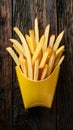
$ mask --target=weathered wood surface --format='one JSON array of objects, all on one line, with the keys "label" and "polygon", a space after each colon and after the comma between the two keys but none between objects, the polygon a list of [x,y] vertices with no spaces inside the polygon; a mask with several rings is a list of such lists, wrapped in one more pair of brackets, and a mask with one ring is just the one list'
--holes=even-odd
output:
[{"label": "weathered wood surface", "polygon": [[[73,51],[72,53],[73,47],[72,43],[73,41],[73,37],[72,39],[73,33],[73,1],[71,0],[63,0],[65,1],[59,0],[20,0],[0,0],[0,130],[21,130],[51,130],[72,130],[73,128],[73,120],[72,116],[73,110]],[[18,38],[15,34],[12,29],[14,26],[18,26],[24,34],[29,32],[28,31],[28,30],[34,27],[34,18],[37,16],[39,20],[40,35],[42,34],[46,25],[46,24],[50,23],[51,25],[51,29],[50,33],[54,33],[59,34],[64,28],[65,32],[65,35],[60,45],[65,44],[66,48],[65,54],[66,56],[64,61],[61,67],[61,69],[56,92],[52,108],[50,109],[40,107],[32,108],[28,110],[25,110],[23,104],[18,84],[15,72],[15,67],[14,69],[15,64],[12,65],[12,61],[7,52],[5,52],[5,48],[6,46],[11,45],[8,40],[8,39],[12,37],[12,36]]]},{"label": "weathered wood surface", "polygon": [[12,31],[11,33],[12,27],[12,20],[11,22],[12,17],[11,8],[12,10],[11,5],[12,7],[11,2],[11,0],[0,0],[0,130],[10,129],[11,130],[12,128],[11,121],[12,123],[12,93],[11,95],[12,91],[12,61],[9,56],[5,49],[9,44],[8,38],[9,39],[12,35]]},{"label": "weathered wood surface", "polygon": [[59,79],[59,83],[57,91],[57,129],[60,130],[61,129],[66,130],[64,129],[68,130],[72,130],[73,128],[73,116],[72,118],[73,110],[73,1],[71,0],[63,0],[65,1],[59,0],[57,3],[57,25],[58,29],[57,29],[59,33],[63,28],[65,31],[64,39],[62,43],[63,44],[65,44],[65,49],[66,47],[65,54],[65,58],[64,62],[61,67],[61,71]]}]

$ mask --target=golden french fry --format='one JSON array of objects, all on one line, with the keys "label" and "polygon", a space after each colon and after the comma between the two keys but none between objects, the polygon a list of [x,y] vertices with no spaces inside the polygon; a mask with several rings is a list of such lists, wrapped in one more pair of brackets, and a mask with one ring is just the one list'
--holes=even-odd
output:
[{"label": "golden french fry", "polygon": [[38,80],[38,75],[39,77],[38,73],[39,75],[39,60],[38,58],[35,62],[34,67],[34,78],[32,79],[37,80]]},{"label": "golden french fry", "polygon": [[54,64],[54,68],[57,66],[62,54],[61,52],[56,58]]},{"label": "golden french fry", "polygon": [[36,44],[40,43],[39,42],[39,33],[38,24],[38,20],[39,19],[35,18],[35,36]]},{"label": "golden french fry", "polygon": [[13,49],[18,53],[19,57],[21,54],[20,50],[15,46],[15,44],[12,45]]},{"label": "golden french fry", "polygon": [[19,59],[20,65],[23,72],[26,77],[28,76],[27,65],[27,63],[26,58],[25,60],[21,54],[19,57]]},{"label": "golden french fry", "polygon": [[64,54],[60,59],[58,63],[58,65],[59,67],[62,63],[65,57]]},{"label": "golden french fry", "polygon": [[28,78],[33,79],[33,72],[31,60],[31,55],[27,44],[25,39],[23,35],[17,27],[14,27],[14,31],[16,32],[20,39],[22,43],[25,53],[27,59],[27,63],[28,73]]},{"label": "golden french fry", "polygon": [[25,37],[29,47],[31,54],[34,54],[34,49],[31,37],[30,36],[26,34]]},{"label": "golden french fry", "polygon": [[54,62],[54,67],[56,67],[61,57],[65,47],[63,46],[59,47],[59,48],[56,52],[55,63]]},{"label": "golden french fry", "polygon": [[62,31],[58,36],[54,44],[53,49],[54,50],[56,51],[59,46],[60,43],[63,37],[64,33],[64,31]]},{"label": "golden french fry", "polygon": [[58,56],[61,52],[62,54],[65,48],[65,46],[63,45],[57,49],[56,53],[56,57],[58,57]]},{"label": "golden french fry", "polygon": [[38,57],[41,51],[43,45],[45,41],[45,36],[43,35],[40,40],[39,44],[38,44],[36,49],[32,58],[32,66]]},{"label": "golden french fry", "polygon": [[56,55],[55,51],[53,51],[51,56],[49,60],[48,66],[48,70],[47,75],[49,76],[51,73],[53,69],[55,60],[55,55]]},{"label": "golden french fry", "polygon": [[25,58],[25,53],[21,44],[15,39],[8,39],[14,44],[12,45],[15,50],[16,50],[19,55],[23,55]]},{"label": "golden french fry", "polygon": [[19,58],[20,65],[21,65],[21,61],[26,58],[23,57],[23,55],[20,55]]},{"label": "golden french fry", "polygon": [[[39,43],[39,32],[38,23],[38,19],[36,17],[35,21],[34,25],[35,23],[34,27],[35,25],[35,38],[36,48]],[[38,57],[35,62],[34,65],[34,80],[38,80],[39,72],[39,57]]]},{"label": "golden french fry", "polygon": [[53,33],[50,37],[49,41],[49,45],[52,49],[53,47],[53,46],[55,39],[55,35]]},{"label": "golden french fry", "polygon": [[42,71],[41,78],[40,77],[41,80],[45,78],[47,74],[48,69],[48,65],[46,63]]},{"label": "golden french fry", "polygon": [[36,43],[34,34],[34,30],[29,30],[29,35],[30,33],[31,40],[34,50],[36,49]]},{"label": "golden french fry", "polygon": [[18,56],[16,55],[14,51],[11,47],[7,47],[6,49],[13,59],[15,61],[16,65],[20,65],[19,62]]},{"label": "golden french fry", "polygon": [[42,48],[43,52],[43,55],[45,51],[46,51],[48,43],[49,33],[50,29],[50,25],[48,24],[45,29],[45,30],[44,34],[46,39],[45,38],[45,42]]},{"label": "golden french fry", "polygon": [[33,30],[29,30],[29,35],[32,37],[34,37],[34,30],[32,29]]},{"label": "golden french fry", "polygon": [[43,68],[46,62],[48,57],[50,57],[52,52],[52,48],[50,47],[48,47],[43,55],[43,56],[40,62],[39,68]]}]

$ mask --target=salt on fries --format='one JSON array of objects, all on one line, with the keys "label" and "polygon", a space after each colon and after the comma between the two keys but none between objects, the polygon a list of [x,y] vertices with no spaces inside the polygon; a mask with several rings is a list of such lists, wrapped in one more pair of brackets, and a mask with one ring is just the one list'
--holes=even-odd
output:
[{"label": "salt on fries", "polygon": [[9,53],[13,59],[15,61],[16,65],[20,66],[21,69],[25,76],[32,80],[42,80],[49,76],[52,72],[56,66],[60,66],[63,61],[65,56],[64,55],[62,56],[63,53],[65,49],[65,47],[63,44],[60,48],[59,46],[64,34],[64,31],[63,31],[59,34],[57,38],[56,38],[54,34],[50,35],[52,36],[49,35],[50,29],[50,25],[48,24],[45,29],[44,33],[41,37],[40,39],[39,35],[38,20],[39,19],[35,18],[34,26],[34,30],[29,30],[29,36],[27,33],[24,38],[24,36],[19,29],[20,28],[14,27],[14,30],[18,36],[21,42],[20,42],[15,39],[10,39],[10,40],[12,43],[12,47],[7,47],[6,49]]}]

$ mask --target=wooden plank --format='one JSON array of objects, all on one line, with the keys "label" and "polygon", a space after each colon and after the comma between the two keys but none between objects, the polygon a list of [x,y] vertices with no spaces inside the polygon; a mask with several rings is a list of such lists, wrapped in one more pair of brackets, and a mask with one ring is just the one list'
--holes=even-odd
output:
[{"label": "wooden plank", "polygon": [[8,45],[9,43],[8,39],[12,36],[11,29],[11,22],[12,24],[11,19],[11,0],[0,0],[0,130],[12,129],[12,98],[11,100],[12,94],[11,95],[12,87],[12,62],[5,49]]},{"label": "wooden plank", "polygon": [[[13,27],[16,26],[20,28],[20,29],[24,34],[27,33],[27,29],[28,31],[30,27],[31,29],[31,18],[30,11],[29,0],[21,0],[21,2],[17,0],[13,0]],[[25,116],[23,119],[23,114],[24,116],[25,112],[21,96],[18,84],[16,75],[15,70],[15,63],[13,66],[13,125],[14,129],[23,129],[25,122],[24,124],[25,118],[24,120]],[[13,31],[13,37],[18,38],[15,34]],[[28,8],[28,12],[27,10]]]},{"label": "wooden plank", "polygon": [[64,38],[61,44],[65,44],[66,48],[65,53],[65,59],[61,67],[61,71],[60,74],[58,87],[57,92],[57,130],[72,130],[73,128],[73,116],[72,118],[73,110],[73,2],[72,0],[68,0],[62,1],[63,0],[58,0],[57,7],[57,13],[58,23],[57,21],[58,25],[58,33],[62,31],[64,28],[65,32]]},{"label": "wooden plank", "polygon": [[[46,24],[50,23],[51,25],[51,33],[57,33],[57,25],[56,8],[56,0],[29,0],[21,0],[21,2],[17,0],[13,0],[13,26],[18,26],[23,33],[28,33],[28,30],[34,27],[34,18],[37,16],[39,20],[40,36],[43,33],[45,28]],[[30,110],[25,110],[23,104],[18,85],[16,76],[15,75],[15,71],[14,69],[13,76],[13,99],[14,97],[13,106],[13,111],[14,129],[18,130],[22,129],[26,129],[45,130],[56,130],[56,112],[55,105],[55,101],[54,99],[54,103],[51,109],[50,110],[46,108],[39,107],[28,109]],[[14,32],[13,38],[14,37],[18,38],[17,37]]]}]

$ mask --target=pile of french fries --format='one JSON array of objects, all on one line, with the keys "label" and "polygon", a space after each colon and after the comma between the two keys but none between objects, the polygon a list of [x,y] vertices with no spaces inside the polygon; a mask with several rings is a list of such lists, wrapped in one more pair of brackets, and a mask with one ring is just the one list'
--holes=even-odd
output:
[{"label": "pile of french fries", "polygon": [[20,28],[14,27],[14,30],[18,36],[20,40],[20,42],[15,39],[10,39],[10,42],[12,42],[12,47],[7,47],[6,49],[9,53],[15,62],[18,67],[19,65],[21,69],[25,76],[32,80],[42,80],[48,77],[52,72],[56,66],[60,66],[62,62],[63,61],[65,56],[64,55],[62,56],[63,53],[65,49],[65,47],[63,44],[60,48],[59,46],[64,34],[64,31],[63,31],[59,34],[57,39],[53,33],[50,37],[49,35],[50,29],[50,25],[48,24],[45,29],[44,34],[39,39],[39,31],[38,24],[38,20],[39,19],[35,18],[34,26],[34,30],[29,30],[29,36],[27,33],[24,38],[24,36],[19,29]]}]

